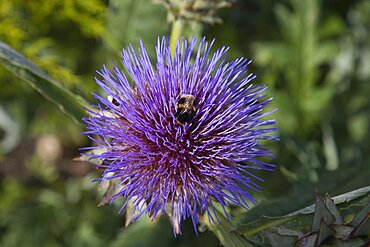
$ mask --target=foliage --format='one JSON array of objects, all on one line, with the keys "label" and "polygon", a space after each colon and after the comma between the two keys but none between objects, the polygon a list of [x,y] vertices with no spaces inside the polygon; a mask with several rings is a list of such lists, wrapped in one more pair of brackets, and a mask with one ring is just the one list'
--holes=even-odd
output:
[{"label": "foliage", "polygon": [[[112,35],[112,39],[107,40],[107,51],[116,55],[118,54],[117,59],[120,59],[121,49],[132,43],[135,45],[139,44],[139,40],[141,40],[147,45],[154,46],[158,36],[165,34],[169,27],[165,22],[166,16],[165,10],[159,6],[151,4],[150,0],[111,0],[107,14],[107,30]],[[149,49],[151,57],[155,54]]]},{"label": "foliage", "polygon": [[341,20],[335,16],[331,16],[324,21],[320,21],[320,0],[304,1],[291,0],[291,10],[286,6],[281,3],[275,5],[274,10],[281,35],[280,39],[273,41],[258,42],[254,44],[254,49],[256,53],[256,62],[262,66],[270,65],[265,73],[267,82],[274,86],[276,98],[280,109],[279,113],[279,119],[283,119],[287,122],[280,127],[284,133],[293,133],[305,135],[317,126],[318,121],[327,113],[328,106],[335,93],[335,81],[330,81],[326,78],[326,74],[322,67],[329,64],[331,59],[335,56],[339,49],[336,41],[333,37],[337,36],[341,32],[342,26]]},{"label": "foliage", "polygon": [[[325,244],[325,246],[357,246],[364,245],[370,241],[370,237],[368,233],[370,229],[370,221],[368,220],[370,212],[369,189],[365,193],[365,200],[362,198],[362,207],[352,218],[350,222],[345,223],[336,206],[328,194],[323,199],[318,195],[316,196],[315,209],[311,230],[312,231],[306,234],[300,231],[290,230],[284,227],[274,227],[269,230],[265,230],[264,234],[268,239],[272,246],[310,246],[320,246],[321,244]],[[287,220],[292,220],[298,213],[289,215]],[[301,210],[301,214],[306,213],[307,209],[305,212]],[[348,197],[347,193],[344,197]],[[349,198],[345,198],[349,202]]]},{"label": "foliage", "polygon": [[[349,223],[355,215],[362,215],[369,200],[368,191],[360,196],[357,189],[369,185],[370,107],[370,4],[368,0],[345,1],[295,0],[237,1],[233,6],[218,13],[224,24],[212,26],[194,21],[194,26],[182,31],[186,35],[215,37],[217,43],[229,46],[231,57],[247,56],[255,60],[251,68],[259,76],[256,81],[267,83],[279,110],[276,115],[281,131],[281,143],[275,145],[278,172],[264,177],[266,186],[263,192],[255,195],[259,203],[246,212],[232,206],[228,213],[234,217],[231,223],[220,213],[221,224],[204,223],[199,230],[210,229],[195,236],[190,222],[186,222],[182,237],[174,238],[167,220],[150,221],[143,219],[124,229],[122,216],[117,216],[120,203],[97,208],[96,184],[90,180],[99,176],[99,171],[94,171],[84,162],[75,163],[71,160],[79,155],[78,147],[85,146],[87,141],[79,134],[82,128],[33,90],[32,86],[77,119],[83,112],[84,98],[92,99],[90,91],[97,89],[92,78],[104,62],[110,68],[113,60],[118,61],[120,49],[130,43],[136,44],[141,37],[148,48],[153,47],[157,37],[170,32],[165,9],[149,0],[79,0],[53,0],[42,2],[35,0],[2,0],[0,4],[0,37],[1,43],[0,62],[0,190],[2,197],[0,204],[0,246],[149,246],[160,241],[163,246],[218,246],[220,241],[224,246],[266,246],[268,241],[272,246],[275,240],[293,243],[309,231],[326,235],[333,229],[338,232],[356,226]],[[340,219],[328,197],[324,202],[317,200],[322,209],[314,217],[312,207],[299,210],[312,202],[315,188],[333,195],[349,192],[358,195],[347,201],[339,201],[333,198],[345,225],[341,228],[332,225]],[[328,228],[317,228],[318,215],[323,216]],[[326,221],[331,213],[336,220]]]},{"label": "foliage", "polygon": [[58,1],[56,0],[48,1],[42,4],[37,0],[26,1],[20,0],[6,0],[0,2],[0,11],[2,18],[0,25],[0,39],[23,53],[38,65],[42,67],[55,78],[62,81],[68,85],[72,84],[77,85],[82,82],[79,76],[72,72],[71,68],[76,69],[80,66],[83,70],[83,65],[92,54],[88,54],[84,48],[83,43],[90,42],[100,37],[104,37],[105,31],[105,25],[104,20],[106,7],[101,0],[85,0],[81,1],[67,0]]},{"label": "foliage", "polygon": [[43,71],[7,45],[0,42],[0,63],[18,77],[28,82],[40,93],[49,100],[58,105],[60,110],[71,117],[78,123],[80,118],[83,116],[82,107],[88,108],[87,102],[82,98],[72,93],[60,84],[51,78]]}]

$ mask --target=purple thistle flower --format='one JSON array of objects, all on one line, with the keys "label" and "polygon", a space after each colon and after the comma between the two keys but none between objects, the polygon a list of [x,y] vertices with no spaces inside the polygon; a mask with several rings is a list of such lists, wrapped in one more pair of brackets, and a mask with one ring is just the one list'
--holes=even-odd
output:
[{"label": "purple thistle flower", "polygon": [[85,149],[102,150],[89,155],[100,160],[99,167],[104,169],[101,181],[116,179],[118,183],[110,200],[123,196],[126,200],[122,209],[130,202],[137,213],[133,221],[145,212],[153,219],[165,212],[170,218],[175,234],[181,233],[180,223],[187,218],[192,218],[195,230],[199,214],[208,213],[209,220],[216,218],[214,203],[219,203],[223,208],[233,203],[247,208],[249,202],[256,203],[250,194],[250,190],[259,191],[261,187],[255,183],[263,180],[252,174],[253,170],[273,171],[274,165],[260,161],[260,156],[272,158],[272,154],[260,145],[260,140],[276,140],[276,137],[265,135],[276,130],[272,125],[275,120],[262,120],[268,113],[261,112],[271,99],[265,99],[266,86],[254,86],[249,82],[256,77],[246,71],[250,61],[243,57],[226,63],[227,47],[223,47],[211,54],[212,41],[210,45],[203,39],[196,48],[197,40],[193,38],[190,42],[184,40],[177,44],[175,55],[171,57],[170,50],[165,38],[158,39],[156,50],[156,64],[153,66],[142,42],[137,55],[131,46],[122,52],[125,73],[116,67],[110,70],[105,67],[99,72],[101,79],[96,79],[97,84],[108,94],[108,99],[95,95],[100,102],[96,111],[88,111],[92,115],[84,120],[89,130],[85,132],[97,145]]}]

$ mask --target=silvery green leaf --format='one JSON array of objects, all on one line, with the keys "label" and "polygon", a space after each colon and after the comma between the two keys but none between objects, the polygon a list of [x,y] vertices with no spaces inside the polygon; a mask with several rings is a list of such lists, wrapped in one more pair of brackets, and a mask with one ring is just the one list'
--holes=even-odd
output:
[{"label": "silvery green leaf", "polygon": [[0,64],[16,76],[31,85],[36,90],[46,98],[58,106],[60,110],[73,119],[76,123],[80,124],[81,118],[84,114],[84,107],[88,108],[89,104],[82,97],[71,92],[60,83],[51,78],[48,74],[21,54],[13,49],[5,43],[0,42]]}]

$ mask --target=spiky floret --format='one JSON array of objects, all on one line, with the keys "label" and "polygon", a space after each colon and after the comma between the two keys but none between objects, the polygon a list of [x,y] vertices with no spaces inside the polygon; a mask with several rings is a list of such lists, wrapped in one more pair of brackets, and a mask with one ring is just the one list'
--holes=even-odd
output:
[{"label": "spiky floret", "polygon": [[[223,207],[233,203],[247,208],[249,202],[254,203],[249,190],[259,191],[260,187],[256,182],[262,180],[250,172],[254,170],[273,171],[274,165],[259,161],[260,157],[271,157],[271,153],[260,145],[260,140],[277,139],[267,134],[276,130],[273,126],[275,120],[262,120],[268,113],[261,112],[271,99],[266,99],[265,86],[254,86],[249,82],[256,77],[246,71],[250,60],[240,58],[226,63],[227,48],[223,47],[211,54],[213,42],[209,44],[204,39],[198,44],[194,38],[189,42],[184,40],[177,45],[175,54],[172,58],[166,38],[158,39],[156,50],[156,65],[152,65],[146,50],[142,42],[137,54],[131,46],[122,51],[122,61],[126,72],[120,70],[115,66],[111,71],[105,67],[97,73],[101,76],[95,81],[108,95],[111,100],[95,95],[100,102],[96,107],[98,111],[89,111],[91,116],[84,119],[88,129],[85,133],[94,141],[95,146],[87,148],[105,150],[91,156],[102,160],[100,167],[104,169],[101,180],[117,179],[119,183],[112,199],[123,196],[127,202],[132,201],[139,216],[145,212],[153,218],[166,212],[170,217],[175,233],[179,234],[181,221],[187,218],[191,218],[195,227],[198,222],[198,215],[206,212],[213,220],[215,201]],[[194,96],[194,104],[197,110],[191,120],[180,125],[175,116],[177,100],[183,94]]]}]

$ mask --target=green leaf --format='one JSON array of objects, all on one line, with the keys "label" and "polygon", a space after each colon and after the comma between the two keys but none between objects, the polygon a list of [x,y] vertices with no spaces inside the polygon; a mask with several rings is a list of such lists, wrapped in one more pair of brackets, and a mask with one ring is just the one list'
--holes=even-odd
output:
[{"label": "green leaf", "polygon": [[305,236],[304,238],[300,239],[300,240],[297,245],[297,246],[308,247],[317,247],[316,243],[317,241],[318,235],[317,233],[313,233],[313,234]]},{"label": "green leaf", "polygon": [[[272,227],[279,226],[294,226],[295,229],[300,228],[306,228],[312,224],[312,216],[311,214],[315,212],[315,205],[309,206],[297,211],[285,215],[277,216],[269,216],[267,215],[269,211],[277,207],[282,207],[287,204],[285,204],[280,201],[279,200],[277,205],[272,204],[268,204],[268,207],[264,206],[261,208],[266,211],[264,212],[256,207],[250,218],[245,217],[239,222],[237,227],[233,229],[238,232],[243,233],[244,236],[249,237],[259,233],[262,231]],[[370,197],[370,186],[368,186],[363,188],[346,193],[332,198],[335,204],[345,204],[349,202],[362,201],[367,201],[362,199],[366,197]],[[332,208],[329,202],[326,203],[330,205],[322,206]],[[294,202],[294,199],[290,198],[289,203]],[[257,217],[256,213],[259,213],[259,216]],[[248,217],[248,211],[246,215]],[[332,213],[336,214],[335,212]]]},{"label": "green leaf", "polygon": [[293,247],[296,242],[297,242],[299,238],[303,237],[304,233],[297,231],[279,227],[269,230],[265,231],[264,235],[268,238],[269,242],[273,247],[278,246]]},{"label": "green leaf", "polygon": [[340,247],[357,247],[361,246],[365,247],[368,246],[364,244],[366,244],[365,241],[359,238],[355,238],[344,242],[340,240],[336,239],[334,239],[331,246]]},{"label": "green leaf", "polygon": [[213,223],[204,216],[204,220],[202,222],[207,225],[210,230],[215,234],[220,241],[223,246],[228,247],[238,247],[242,246],[247,247],[252,247],[253,245],[247,241],[248,240],[238,233],[232,230],[234,227],[221,213],[217,211],[217,217],[220,221],[217,223]]},{"label": "green leaf", "polygon": [[312,228],[312,231],[315,232],[319,231],[320,229],[325,227],[326,224],[329,225],[335,222],[335,218],[331,212],[330,212],[321,198],[319,194],[317,194],[316,197],[315,207],[315,211]]},{"label": "green leaf", "polygon": [[84,107],[88,108],[89,106],[86,100],[79,96],[74,94],[58,82],[54,80],[40,68],[38,67],[29,60],[3,42],[0,42],[0,64],[19,78],[27,82],[35,89],[47,99],[56,104],[62,112],[63,112],[73,119],[77,124],[81,124],[81,118],[84,114]]},{"label": "green leaf", "polygon": [[356,228],[354,230],[351,234],[354,236],[364,235],[369,234],[370,230],[370,200],[366,205],[366,206],[362,208],[358,214],[356,214],[356,215],[349,225],[350,225]]},{"label": "green leaf", "polygon": [[[370,192],[370,186],[367,186],[362,188],[343,194],[332,198],[332,199],[337,206],[337,204],[346,203],[362,197],[368,196],[368,195]],[[287,215],[288,216],[296,216],[302,214],[309,214],[314,212],[315,210],[315,206],[314,204],[297,211]]]},{"label": "green leaf", "polygon": [[279,198],[265,201],[241,215],[237,218],[233,219],[237,227],[241,226],[255,222],[261,219],[279,217],[283,215],[286,215],[298,209],[296,205],[301,205],[300,208],[312,201],[312,196],[308,193],[301,195],[295,193],[281,198]]},{"label": "green leaf", "polygon": [[350,235],[350,234],[353,230],[353,227],[348,226],[344,225],[336,225],[332,228],[335,230],[335,238],[345,240],[347,240]]},{"label": "green leaf", "polygon": [[293,228],[299,230],[303,230],[308,226],[312,224],[312,215],[300,215],[299,217],[297,216],[293,217],[285,216],[276,217],[262,216],[257,220],[243,225],[239,227],[236,231],[242,233],[245,237],[253,239],[264,231],[276,227],[281,226],[289,228]]},{"label": "green leaf", "polygon": [[331,198],[329,194],[326,194],[324,203],[329,212],[334,216],[335,220],[335,224],[342,224],[343,222],[343,220],[334,202]]},{"label": "green leaf", "polygon": [[333,236],[335,233],[336,232],[332,229],[330,227],[323,219],[320,224],[320,226],[318,230],[318,235],[316,241],[316,246],[320,246],[322,242],[324,242],[329,236]]},{"label": "green leaf", "polygon": [[[111,40],[111,44],[108,45],[108,48],[113,48],[114,52],[131,43],[132,43],[134,47],[138,44],[140,38],[145,44],[152,44],[156,43],[157,37],[165,33],[169,30],[169,25],[166,24],[166,11],[162,6],[155,4],[151,1],[147,0],[112,0],[110,3],[110,7],[107,16],[107,28],[110,34],[111,33],[114,40]],[[151,57],[155,54],[154,49],[148,49],[148,52]]]}]

